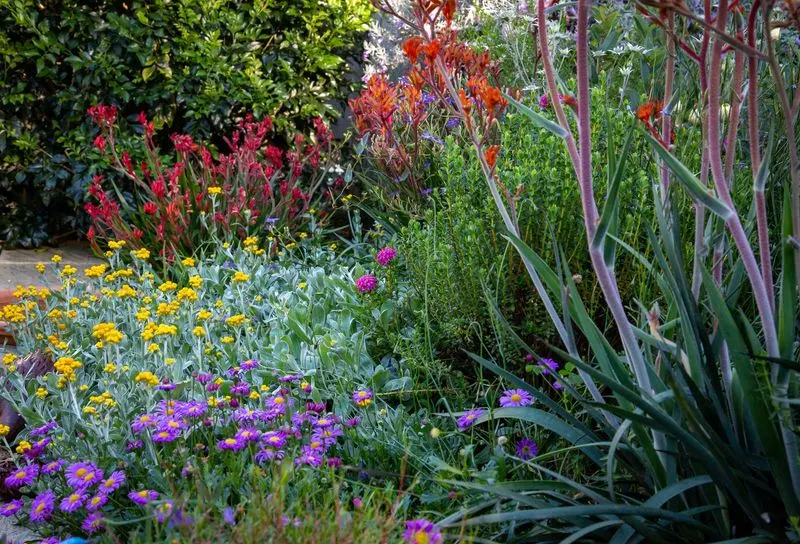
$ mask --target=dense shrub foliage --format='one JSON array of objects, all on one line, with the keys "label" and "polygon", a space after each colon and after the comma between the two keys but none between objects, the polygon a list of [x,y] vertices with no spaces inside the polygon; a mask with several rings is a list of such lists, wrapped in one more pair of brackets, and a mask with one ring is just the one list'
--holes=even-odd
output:
[{"label": "dense shrub foliage", "polygon": [[30,2],[10,0],[0,3],[0,46],[3,68],[0,79],[0,228],[10,244],[39,245],[51,235],[76,227],[76,213],[93,173],[91,143],[94,135],[84,112],[97,103],[119,105],[122,118],[147,111],[165,136],[175,132],[201,137],[224,134],[248,111],[260,118],[271,114],[279,130],[309,129],[305,123],[316,116],[334,117],[347,90],[347,74],[371,11],[367,0],[333,0],[323,3],[312,0],[284,2],[236,1],[194,2],[190,1],[122,2]]}]

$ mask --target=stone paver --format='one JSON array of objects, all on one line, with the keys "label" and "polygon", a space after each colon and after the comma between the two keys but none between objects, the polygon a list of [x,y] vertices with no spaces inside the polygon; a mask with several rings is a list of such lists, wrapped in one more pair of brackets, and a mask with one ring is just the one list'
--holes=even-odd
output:
[{"label": "stone paver", "polygon": [[[49,263],[52,256],[57,254],[63,257],[62,265],[69,264],[80,270],[104,262],[93,255],[89,247],[84,244],[74,242],[64,244],[56,248],[50,248],[3,250],[0,254],[0,290],[12,289],[17,285],[40,285],[44,283],[42,277],[35,269],[36,263],[41,262]],[[54,283],[54,278],[50,276],[51,283]]]}]

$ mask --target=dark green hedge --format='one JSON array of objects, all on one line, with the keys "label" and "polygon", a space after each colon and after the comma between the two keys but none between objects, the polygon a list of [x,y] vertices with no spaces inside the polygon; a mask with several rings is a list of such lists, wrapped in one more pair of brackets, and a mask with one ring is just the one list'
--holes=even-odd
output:
[{"label": "dark green hedge", "polygon": [[347,93],[348,70],[361,42],[370,11],[369,0],[154,0],[148,1],[0,0],[0,239],[11,245],[39,245],[53,234],[79,226],[76,212],[92,174],[94,130],[85,113],[95,103],[116,104],[124,117],[146,110],[163,133],[186,132],[201,138],[224,135],[244,112],[275,116],[276,125],[287,132],[317,116],[335,116],[334,104]]}]

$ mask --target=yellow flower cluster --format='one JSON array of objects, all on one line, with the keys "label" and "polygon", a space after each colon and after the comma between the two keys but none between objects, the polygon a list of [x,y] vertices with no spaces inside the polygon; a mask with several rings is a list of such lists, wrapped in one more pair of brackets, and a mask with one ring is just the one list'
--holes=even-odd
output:
[{"label": "yellow flower cluster", "polygon": [[13,364],[17,359],[17,355],[13,353],[5,353],[3,357],[3,364],[8,366],[9,365]]},{"label": "yellow flower cluster", "polygon": [[100,395],[90,396],[90,403],[111,408],[115,407],[118,404],[107,390]]},{"label": "yellow flower cluster", "polygon": [[177,294],[177,301],[194,301],[198,300],[198,296],[196,292],[193,288],[188,287],[184,287],[179,290]]},{"label": "yellow flower cluster", "polygon": [[176,299],[168,303],[164,302],[159,303],[156,310],[156,314],[160,316],[166,316],[170,315],[174,313],[179,309],[179,303]]},{"label": "yellow flower cluster", "polygon": [[178,330],[176,325],[162,324],[157,324],[153,322],[148,322],[141,334],[141,337],[146,340],[151,340],[156,336],[177,335]]},{"label": "yellow flower cluster", "polygon": [[54,364],[55,370],[71,381],[74,381],[75,377],[74,371],[83,366],[80,362],[70,357],[60,357]]},{"label": "yellow flower cluster", "polygon": [[191,257],[186,257],[181,261],[182,265],[186,266],[187,267],[194,267],[196,263],[195,261],[196,260]]},{"label": "yellow flower cluster", "polygon": [[107,264],[103,263],[103,264],[96,265],[88,268],[84,270],[84,273],[87,278],[98,278],[103,276],[108,268]]},{"label": "yellow flower cluster", "polygon": [[164,293],[174,290],[177,288],[177,284],[171,281],[166,281],[158,287],[158,290]]},{"label": "yellow flower cluster", "polygon": [[251,253],[255,255],[261,255],[265,253],[265,250],[258,247],[258,237],[248,237],[243,241],[244,251]]},{"label": "yellow flower cluster", "polygon": [[125,240],[115,241],[111,240],[108,245],[109,249],[114,250],[118,250],[125,246],[126,245],[126,241]]},{"label": "yellow flower cluster", "polygon": [[134,272],[131,268],[124,268],[115,271],[109,274],[104,277],[104,282],[111,282],[121,277],[129,277],[133,276]]},{"label": "yellow flower cluster", "polygon": [[195,327],[194,327],[192,332],[194,336],[200,337],[205,335],[206,333],[205,329],[201,326],[197,326]]},{"label": "yellow flower cluster", "polygon": [[77,273],[77,269],[73,266],[69,265],[65,265],[60,274],[62,277],[66,277],[75,275]]},{"label": "yellow flower cluster", "polygon": [[210,311],[203,309],[198,312],[197,316],[197,320],[199,321],[203,321],[207,320],[211,318],[213,314]]},{"label": "yellow flower cluster", "polygon": [[10,428],[9,426],[0,424],[0,436],[6,436],[10,432]]},{"label": "yellow flower cluster", "polygon": [[126,297],[135,298],[137,295],[136,291],[129,285],[125,283],[116,293],[118,298],[124,298]]},{"label": "yellow flower cluster", "polygon": [[150,310],[148,308],[142,307],[136,312],[135,316],[138,321],[146,321],[150,318],[151,314]]},{"label": "yellow flower cluster", "polygon": [[202,285],[203,281],[202,277],[198,275],[194,275],[189,278],[189,284],[191,287],[195,289],[199,289]]},{"label": "yellow flower cluster", "polygon": [[159,382],[158,378],[151,372],[147,371],[139,372],[135,378],[135,383],[144,383],[151,386],[156,386]]},{"label": "yellow flower cluster", "polygon": [[225,321],[225,323],[230,326],[239,326],[245,322],[246,318],[243,314],[239,314],[228,317]]},{"label": "yellow flower cluster", "polygon": [[[3,306],[2,311],[3,319],[8,322],[15,323],[21,323],[26,321],[26,304],[14,304],[12,305]],[[29,304],[34,306],[29,308],[31,311],[35,307],[35,303],[30,302]]]},{"label": "yellow flower cluster", "polygon": [[39,288],[33,285],[28,286],[27,288],[21,285],[17,285],[12,295],[17,298],[22,298],[26,296],[46,298],[51,295],[51,291],[46,288]]},{"label": "yellow flower cluster", "polygon": [[102,343],[105,342],[112,344],[118,344],[124,337],[123,333],[116,329],[116,325],[112,322],[103,322],[93,326],[93,337],[98,339],[98,347],[102,347]]},{"label": "yellow flower cluster", "polygon": [[233,282],[236,283],[243,283],[249,281],[250,277],[249,275],[240,271],[236,271],[233,277]]},{"label": "yellow flower cluster", "polygon": [[138,259],[145,260],[147,260],[150,256],[150,251],[145,248],[140,248],[142,249],[135,250],[131,252],[132,256]]},{"label": "yellow flower cluster", "polygon": [[207,188],[209,189],[207,190],[209,195],[217,195],[221,193],[222,192],[222,188],[218,186],[212,186]]}]

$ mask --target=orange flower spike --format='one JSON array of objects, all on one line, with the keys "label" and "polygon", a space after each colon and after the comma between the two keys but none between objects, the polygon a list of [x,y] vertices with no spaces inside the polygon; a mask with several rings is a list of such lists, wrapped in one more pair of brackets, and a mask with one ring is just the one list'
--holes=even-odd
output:
[{"label": "orange flower spike", "polygon": [[639,105],[637,109],[636,116],[639,120],[645,123],[649,123],[650,118],[653,112],[653,108],[652,104],[648,102],[644,104]]},{"label": "orange flower spike", "polygon": [[408,38],[402,45],[402,48],[406,56],[412,64],[416,63],[419,56],[420,50],[423,40],[417,36]]},{"label": "orange flower spike", "polygon": [[443,14],[448,25],[451,23],[456,10],[456,0],[445,0],[443,8]]},{"label": "orange flower spike", "polygon": [[486,160],[490,168],[494,168],[497,158],[498,153],[500,149],[500,145],[492,145],[485,151]]},{"label": "orange flower spike", "polygon": [[436,57],[439,53],[441,46],[438,40],[435,39],[430,42],[422,47],[422,49],[428,61],[432,62]]},{"label": "orange flower spike", "polygon": [[563,95],[562,98],[562,102],[568,106],[573,109],[573,111],[577,112],[578,107],[578,103],[575,97],[571,95]]},{"label": "orange flower spike", "polygon": [[471,103],[464,90],[463,89],[459,89],[458,93],[462,108],[466,114],[469,114],[471,107]]}]

